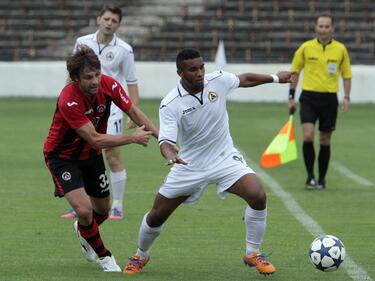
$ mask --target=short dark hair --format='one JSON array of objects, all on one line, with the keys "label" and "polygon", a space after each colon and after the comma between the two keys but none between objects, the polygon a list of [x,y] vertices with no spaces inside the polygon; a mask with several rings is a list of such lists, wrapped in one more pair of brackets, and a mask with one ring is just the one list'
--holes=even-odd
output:
[{"label": "short dark hair", "polygon": [[330,18],[331,19],[332,27],[334,24],[334,20],[332,16],[333,15],[327,14],[322,14],[318,15],[315,19],[315,24],[317,24],[319,18],[324,17]]},{"label": "short dark hair", "polygon": [[121,9],[117,6],[111,5],[105,5],[100,12],[99,16],[102,16],[105,12],[109,11],[119,16],[119,20],[121,23],[122,17],[122,13]]},{"label": "short dark hair", "polygon": [[189,59],[193,59],[201,57],[201,55],[199,51],[195,49],[191,48],[187,48],[182,50],[178,53],[178,54],[176,58],[176,63],[177,69],[181,70],[182,66],[182,61],[188,60]]},{"label": "short dark hair", "polygon": [[79,76],[85,67],[88,67],[100,71],[101,67],[100,61],[95,53],[91,48],[86,45],[79,45],[74,53],[70,55],[67,59],[66,64],[69,75],[71,80],[75,82],[79,81]]}]

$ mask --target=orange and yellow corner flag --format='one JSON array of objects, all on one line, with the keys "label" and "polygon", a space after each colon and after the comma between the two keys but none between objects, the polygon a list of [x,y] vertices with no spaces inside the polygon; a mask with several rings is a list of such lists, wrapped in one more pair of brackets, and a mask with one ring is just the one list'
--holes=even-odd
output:
[{"label": "orange and yellow corner flag", "polygon": [[293,115],[290,115],[288,122],[284,125],[277,135],[272,141],[265,151],[263,153],[261,159],[261,167],[266,168],[272,168],[291,161],[297,159],[297,149],[295,139]]}]

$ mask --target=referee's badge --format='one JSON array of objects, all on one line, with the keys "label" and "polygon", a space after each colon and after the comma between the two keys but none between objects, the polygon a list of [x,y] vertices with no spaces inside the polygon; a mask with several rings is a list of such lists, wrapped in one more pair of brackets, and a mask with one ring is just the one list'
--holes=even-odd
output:
[{"label": "referee's badge", "polygon": [[216,101],[218,96],[215,92],[210,91],[208,94],[208,99],[212,102]]},{"label": "referee's badge", "polygon": [[114,57],[113,51],[112,53],[111,51],[107,53],[105,57],[106,57],[106,60],[111,61],[115,58]]}]

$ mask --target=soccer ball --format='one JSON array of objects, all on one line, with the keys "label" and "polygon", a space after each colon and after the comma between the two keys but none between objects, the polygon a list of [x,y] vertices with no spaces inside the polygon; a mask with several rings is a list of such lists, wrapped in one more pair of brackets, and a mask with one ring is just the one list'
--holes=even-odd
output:
[{"label": "soccer ball", "polygon": [[345,258],[346,253],[344,245],[341,240],[334,236],[330,235],[323,235],[318,237],[314,240],[310,246],[309,251],[309,258],[312,264],[319,270],[327,272],[337,270]]}]

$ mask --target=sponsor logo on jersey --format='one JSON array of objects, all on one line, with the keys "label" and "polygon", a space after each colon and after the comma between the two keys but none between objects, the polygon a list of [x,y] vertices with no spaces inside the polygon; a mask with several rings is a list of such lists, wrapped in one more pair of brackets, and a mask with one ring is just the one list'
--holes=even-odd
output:
[{"label": "sponsor logo on jersey", "polygon": [[210,91],[208,94],[208,99],[212,102],[216,101],[218,97],[217,93]]},{"label": "sponsor logo on jersey", "polygon": [[128,104],[129,102],[128,98],[121,92],[121,89],[119,89],[120,98],[121,98],[124,103]]},{"label": "sponsor logo on jersey", "polygon": [[112,61],[114,58],[114,53],[110,51],[105,55],[107,56],[105,56],[107,61]]},{"label": "sponsor logo on jersey", "polygon": [[71,107],[75,105],[78,105],[78,103],[74,101],[72,102],[67,102],[67,104],[70,108]]},{"label": "sponsor logo on jersey", "polygon": [[193,111],[197,108],[193,106],[194,107],[191,107],[187,109],[183,110],[182,114],[184,115]]},{"label": "sponsor logo on jersey", "polygon": [[62,179],[65,181],[69,181],[71,178],[71,173],[69,172],[64,172],[62,175]]},{"label": "sponsor logo on jersey", "polygon": [[97,110],[99,113],[103,113],[105,111],[106,107],[104,104],[101,104],[97,106]]},{"label": "sponsor logo on jersey", "polygon": [[112,92],[118,85],[115,81],[112,86]]}]

